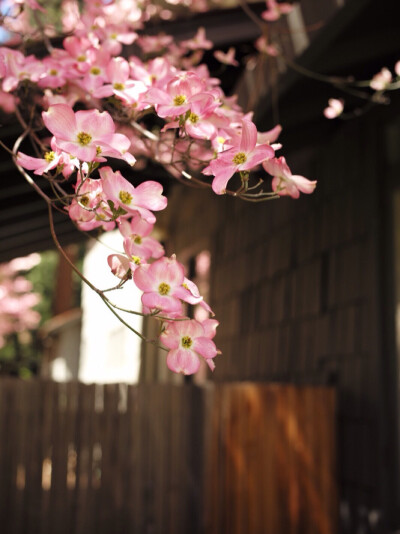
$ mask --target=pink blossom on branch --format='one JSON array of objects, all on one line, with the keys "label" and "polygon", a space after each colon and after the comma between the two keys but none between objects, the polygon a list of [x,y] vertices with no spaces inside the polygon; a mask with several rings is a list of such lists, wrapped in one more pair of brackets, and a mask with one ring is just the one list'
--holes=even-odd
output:
[{"label": "pink blossom on branch", "polygon": [[184,268],[174,257],[170,258],[163,257],[151,264],[140,266],[136,270],[134,274],[134,281],[137,287],[143,291],[142,300],[143,306],[149,311],[159,310],[164,313],[174,315],[172,316],[182,315],[182,297],[186,295],[187,290],[183,287],[184,279]]},{"label": "pink blossom on branch", "polygon": [[212,339],[215,334],[215,329],[219,322],[211,319],[204,322],[203,324],[195,320],[185,320],[168,323],[165,330],[160,337],[161,341],[169,350],[167,357],[167,365],[171,371],[188,375],[195,373],[199,370],[200,364],[200,357],[204,358],[209,367],[213,370],[215,366],[213,359],[219,353]]},{"label": "pink blossom on branch", "polygon": [[191,98],[199,93],[205,93],[206,87],[205,83],[194,72],[189,72],[184,74],[176,76],[171,79],[164,90],[156,88],[150,88],[146,97],[149,104],[153,105],[157,114],[163,118],[170,117],[174,118],[186,113],[191,108]]},{"label": "pink blossom on branch", "polygon": [[40,300],[40,296],[36,293],[32,292],[32,283],[23,276],[20,272],[29,270],[40,262],[40,257],[36,253],[29,256],[21,258],[16,258],[5,264],[0,264],[0,348],[5,344],[7,336],[16,333],[31,329],[36,327],[40,320],[40,315],[37,311],[33,309]]},{"label": "pink blossom on branch", "polygon": [[[63,0],[64,21],[69,27],[61,47],[54,38],[50,54],[40,60],[5,47],[0,48],[0,72],[3,107],[26,106],[32,111],[32,124],[36,128],[39,122],[34,110],[47,109],[42,115],[44,124],[53,135],[50,150],[35,158],[21,152],[17,156],[17,163],[38,175],[45,174],[48,180],[60,180],[60,172],[66,177],[78,169],[74,195],[66,195],[66,212],[81,230],[120,228],[125,253],[109,255],[108,262],[111,271],[122,280],[132,279],[143,292],[142,300],[144,312],[181,319],[186,305],[201,306],[204,318],[213,313],[196,285],[185,277],[183,267],[174,256],[166,258],[161,244],[150,235],[155,219],[154,211],[163,209],[167,202],[160,184],[150,180],[135,187],[120,172],[102,164],[108,157],[122,159],[131,164],[135,163],[134,152],[143,168],[149,158],[156,161],[179,179],[199,176],[200,172],[213,177],[212,186],[215,193],[223,195],[232,176],[239,172],[243,184],[237,196],[270,198],[271,193],[247,191],[249,173],[263,164],[265,170],[273,175],[272,186],[277,195],[299,196],[300,192],[310,193],[316,184],[303,177],[292,175],[283,158],[273,159],[281,145],[277,142],[280,125],[268,132],[258,132],[249,111],[246,115],[236,101],[236,96],[227,97],[220,87],[220,80],[211,76],[206,65],[200,63],[204,50],[213,48],[201,27],[193,38],[180,43],[165,35],[138,37],[137,31],[146,30],[145,25],[152,16],[167,20],[173,11],[150,2],[132,5],[131,0],[83,0],[81,15],[74,0]],[[169,349],[168,365],[174,372],[194,373],[202,356],[213,370],[216,350],[213,342],[217,321],[209,320],[167,322],[163,337]],[[275,20],[292,9],[290,4],[268,0],[264,19]],[[14,28],[25,28],[21,35],[38,35],[37,28],[29,28],[30,21],[24,15],[30,10],[22,10],[20,21],[15,21]],[[122,47],[136,41],[143,52],[144,59],[122,53]],[[226,53],[216,52],[216,57],[225,64],[237,65],[233,48]],[[265,40],[259,44],[263,52],[276,56],[279,51]],[[51,38],[56,35],[47,20],[44,31]],[[155,115],[157,126],[152,132],[150,114]],[[87,109],[75,112],[73,108],[76,104]],[[121,122],[119,134],[113,118]],[[26,0],[27,5],[34,6],[37,0]],[[202,0],[195,0],[197,7],[205,5]],[[99,172],[100,178],[94,178],[93,172]]]},{"label": "pink blossom on branch", "polygon": [[276,158],[264,162],[263,166],[266,171],[273,176],[272,184],[272,188],[275,193],[280,196],[290,196],[293,198],[299,198],[301,192],[307,194],[309,194],[313,192],[316,186],[317,181],[311,181],[302,176],[292,175],[284,157]]},{"label": "pink blossom on branch", "polygon": [[213,42],[206,38],[205,29],[204,27],[199,27],[197,32],[195,36],[191,39],[181,42],[180,45],[190,50],[210,50],[213,46]]},{"label": "pink blossom on branch", "polygon": [[124,250],[129,258],[137,258],[142,261],[152,258],[156,259],[161,258],[164,254],[164,247],[154,238],[149,235],[153,231],[154,224],[150,223],[137,214],[129,221],[124,219],[119,222],[119,229],[124,238]]},{"label": "pink blossom on branch", "polygon": [[55,104],[49,108],[47,112],[42,113],[43,120],[47,128],[55,137],[55,141],[58,148],[85,162],[104,161],[103,156],[125,159],[130,142],[126,135],[115,133],[115,122],[107,112],[100,112],[96,109],[74,112],[71,107],[65,104]]},{"label": "pink blossom on branch", "polygon": [[220,62],[226,65],[237,66],[239,66],[239,62],[235,59],[235,55],[236,51],[234,47],[232,47],[225,53],[220,50],[215,51],[214,53],[214,57]]},{"label": "pink blossom on branch", "polygon": [[138,213],[149,223],[155,223],[155,217],[152,211],[157,211],[162,210],[167,206],[167,201],[166,197],[162,195],[163,188],[158,182],[152,181],[146,181],[135,188],[130,182],[123,177],[119,171],[113,172],[111,167],[102,167],[99,171],[105,200],[113,202],[115,208],[121,208],[131,215]]},{"label": "pink blossom on branch", "polygon": [[274,149],[268,144],[257,145],[257,129],[253,122],[243,119],[242,122],[242,129],[240,135],[235,139],[229,149],[219,153],[216,159],[212,160],[208,167],[203,170],[203,174],[214,175],[214,179],[211,186],[216,194],[225,194],[227,183],[236,172],[249,171],[264,161],[274,157]]},{"label": "pink blossom on branch", "polygon": [[381,91],[385,90],[392,81],[392,74],[388,68],[384,67],[378,73],[374,75],[370,83],[370,87],[375,90],[377,91]]},{"label": "pink blossom on branch", "polygon": [[326,118],[331,119],[335,118],[341,115],[343,111],[344,107],[344,101],[341,99],[336,99],[332,98],[328,100],[328,105],[324,110],[324,114]]},{"label": "pink blossom on branch", "polygon": [[266,0],[267,10],[262,13],[261,15],[263,19],[270,22],[278,20],[281,16],[281,15],[290,13],[293,9],[292,4],[284,2],[278,2],[275,0]]},{"label": "pink blossom on branch", "polygon": [[142,296],[142,302],[145,310],[152,311],[157,310],[172,317],[181,316],[183,311],[182,302],[186,302],[190,304],[197,304],[203,301],[202,297],[197,296],[196,292],[193,287],[188,285],[188,280],[185,278],[183,265],[178,262],[174,255],[171,258],[163,257],[151,264],[141,265],[135,270],[134,277],[134,281],[138,288],[144,292]]},{"label": "pink blossom on branch", "polygon": [[22,167],[29,170],[33,170],[35,175],[42,175],[53,169],[60,169],[64,177],[67,178],[79,167],[79,163],[77,159],[71,159],[69,155],[62,151],[56,146],[54,138],[51,139],[51,147],[53,149],[44,153],[43,158],[37,158],[27,155],[22,152],[18,152],[16,162]]}]

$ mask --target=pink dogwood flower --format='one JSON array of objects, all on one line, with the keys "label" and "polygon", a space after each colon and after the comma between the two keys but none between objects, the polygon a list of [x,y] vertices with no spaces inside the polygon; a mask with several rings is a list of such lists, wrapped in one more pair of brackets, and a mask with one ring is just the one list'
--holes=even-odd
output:
[{"label": "pink dogwood flower", "polygon": [[384,67],[378,73],[374,75],[370,83],[370,87],[376,91],[380,91],[384,90],[389,86],[392,81],[392,74],[388,68]]},{"label": "pink dogwood flower", "polygon": [[142,82],[129,79],[130,71],[129,63],[124,59],[120,57],[116,58],[112,58],[106,69],[109,83],[104,84],[98,88],[93,90],[93,97],[100,98],[108,97],[114,94],[116,96],[126,103],[131,105],[136,103],[139,99],[140,95],[146,92],[146,85]]},{"label": "pink dogwood flower", "polygon": [[266,0],[267,10],[262,13],[261,15],[264,20],[270,21],[275,21],[280,18],[282,14],[286,14],[290,13],[293,9],[292,4],[284,2],[279,3],[275,0]]},{"label": "pink dogwood flower", "polygon": [[119,207],[131,214],[136,215],[138,212],[144,219],[150,223],[154,223],[156,219],[152,211],[158,211],[164,209],[167,204],[167,198],[162,195],[163,188],[158,182],[152,181],[148,181],[144,182],[135,188],[134,186],[123,177],[119,171],[113,172],[111,167],[102,167],[99,171],[104,195],[107,200],[111,200],[116,208]]},{"label": "pink dogwood flower", "polygon": [[20,81],[25,80],[29,80],[36,83],[44,70],[42,63],[38,60],[33,55],[25,57],[20,51],[4,47],[1,47],[0,51],[2,78],[2,90],[5,92],[9,92],[16,89]]},{"label": "pink dogwood flower", "polygon": [[154,238],[149,235],[152,232],[154,225],[145,220],[137,213],[129,222],[125,218],[119,222],[119,229],[124,238],[124,249],[127,256],[131,258],[133,257],[147,260],[150,258],[158,259],[164,255],[164,247]]},{"label": "pink dogwood flower", "polygon": [[213,42],[206,38],[205,27],[199,27],[197,32],[195,36],[191,39],[187,40],[181,42],[181,46],[183,46],[190,50],[210,50],[213,46]]},{"label": "pink dogwood flower", "polygon": [[302,176],[292,175],[290,168],[288,166],[284,157],[276,158],[263,162],[263,166],[266,171],[273,176],[272,185],[273,191],[280,196],[290,196],[295,199],[299,198],[301,192],[307,194],[309,194],[313,192],[316,186],[317,181],[311,181]]},{"label": "pink dogwood flower", "polygon": [[328,105],[324,110],[324,116],[329,119],[332,119],[337,117],[342,114],[344,107],[344,101],[341,99],[338,99],[332,98],[328,100]]},{"label": "pink dogwood flower", "polygon": [[59,168],[66,179],[76,170],[79,161],[75,159],[71,159],[69,155],[59,150],[55,144],[54,138],[51,139],[51,150],[45,152],[43,158],[38,158],[27,155],[22,152],[18,152],[16,162],[22,167],[29,170],[33,170],[35,175],[42,175],[53,169]]},{"label": "pink dogwood flower", "polygon": [[112,273],[123,281],[131,277],[134,272],[138,267],[138,266],[147,263],[139,257],[128,257],[124,255],[120,254],[113,254],[108,256],[107,261]]},{"label": "pink dogwood flower", "polygon": [[167,357],[167,365],[171,371],[188,375],[195,373],[199,370],[200,364],[200,357],[203,357],[212,370],[216,368],[213,359],[219,352],[211,338],[214,337],[215,331],[218,321],[212,320],[208,320],[208,324],[203,324],[195,320],[187,320],[185,321],[173,322],[169,323],[160,337],[161,341],[169,350]]},{"label": "pink dogwood flower", "polygon": [[89,231],[95,228],[100,227],[109,230],[114,228],[115,224],[111,219],[113,215],[105,201],[102,186],[101,180],[96,179],[86,178],[84,182],[80,187],[79,183],[76,188],[77,192],[77,196],[72,201],[68,209],[69,216],[78,226],[82,231]]},{"label": "pink dogwood flower", "polygon": [[182,300],[186,298],[189,294],[188,290],[184,288],[184,270],[183,265],[178,262],[174,256],[170,258],[162,257],[151,264],[141,265],[134,271],[134,281],[137,287],[143,291],[142,300],[143,306],[148,310],[158,310],[173,316],[182,315]]},{"label": "pink dogwood flower", "polygon": [[237,66],[239,66],[239,62],[235,59],[235,55],[236,51],[234,47],[230,47],[228,51],[226,53],[222,52],[224,51],[218,50],[214,52],[214,57],[220,62],[226,65]]},{"label": "pink dogwood flower", "polygon": [[230,178],[237,172],[244,171],[248,171],[262,162],[271,158],[274,156],[274,149],[268,144],[257,145],[257,129],[253,122],[243,119],[241,134],[231,141],[231,148],[218,154],[217,158],[211,161],[208,167],[203,170],[203,173],[207,175],[214,175],[214,179],[212,183],[212,188],[216,194],[224,194],[226,190],[226,186]]},{"label": "pink dogwood flower", "polygon": [[129,139],[123,134],[115,133],[115,125],[110,115],[106,112],[100,112],[96,109],[74,112],[71,107],[65,104],[55,104],[49,108],[47,112],[42,113],[43,120],[47,128],[55,137],[57,146],[62,150],[76,157],[80,160],[88,162],[99,161],[102,155],[123,159],[130,145]]},{"label": "pink dogwood flower", "polygon": [[[190,110],[185,114],[184,127],[187,134],[196,139],[205,139],[209,140],[215,138],[218,132],[217,125],[224,125],[224,120],[217,116],[214,112],[220,104],[219,102],[212,93],[199,93],[190,98]],[[176,128],[180,126],[180,121],[173,121],[165,126],[163,130],[164,131],[171,128]]]},{"label": "pink dogwood flower", "polygon": [[193,96],[205,90],[205,84],[194,72],[189,72],[183,75],[174,77],[167,85],[165,91],[154,87],[149,89],[147,96],[147,100],[149,104],[154,105],[157,114],[162,118],[171,117],[177,117],[187,112],[190,108],[190,101]]},{"label": "pink dogwood flower", "polygon": [[265,37],[266,36],[261,36],[255,41],[254,45],[256,49],[260,52],[272,57],[276,57],[280,54],[278,47],[274,44],[269,44]]}]

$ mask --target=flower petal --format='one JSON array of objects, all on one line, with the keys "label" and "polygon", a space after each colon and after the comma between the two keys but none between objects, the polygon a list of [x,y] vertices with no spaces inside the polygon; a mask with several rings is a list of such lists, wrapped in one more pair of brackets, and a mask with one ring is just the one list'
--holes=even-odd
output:
[{"label": "flower petal", "polygon": [[257,129],[254,123],[250,121],[246,120],[242,120],[242,130],[240,146],[240,150],[247,153],[251,151],[255,148],[257,141]]},{"label": "flower petal", "polygon": [[194,350],[206,359],[210,358],[214,358],[218,352],[216,348],[215,343],[210,339],[206,337],[199,337],[194,340],[193,345],[193,350]]},{"label": "flower petal", "polygon": [[65,104],[56,104],[49,107],[48,111],[41,114],[46,127],[57,138],[65,140],[70,140],[74,139],[77,131],[77,126],[74,112],[71,107]]},{"label": "flower petal", "polygon": [[169,351],[167,358],[167,365],[170,370],[177,373],[182,373],[188,375],[196,373],[199,369],[200,365],[200,361],[197,355],[192,350],[184,349],[177,349]]}]

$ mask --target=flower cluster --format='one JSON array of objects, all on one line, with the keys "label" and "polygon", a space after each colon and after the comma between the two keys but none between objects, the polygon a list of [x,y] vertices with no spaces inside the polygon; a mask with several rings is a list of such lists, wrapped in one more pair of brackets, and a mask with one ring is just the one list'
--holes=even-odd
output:
[{"label": "flower cluster", "polygon": [[32,292],[32,283],[24,277],[22,272],[29,270],[38,263],[39,259],[38,254],[33,254],[24,258],[17,258],[8,263],[0,264],[0,349],[5,343],[6,338],[12,334],[35,328],[38,324],[40,319],[39,313],[33,309],[39,301],[39,295]]},{"label": "flower cluster", "polygon": [[[132,0],[84,1],[82,13],[74,0],[62,1],[62,23],[66,36],[58,48],[49,43],[56,31],[45,22],[45,5],[35,0],[18,0],[3,18],[4,27],[13,34],[16,43],[20,34],[46,42],[48,54],[44,57],[26,55],[18,49],[5,46],[0,48],[0,106],[9,113],[15,112],[25,131],[13,150],[16,166],[25,177],[30,170],[51,182],[55,197],[42,194],[50,206],[63,209],[82,231],[119,229],[123,250],[108,257],[108,264],[120,284],[133,283],[142,291],[143,313],[155,317],[162,322],[160,340],[168,350],[167,364],[171,370],[189,374],[197,371],[201,356],[212,370],[217,352],[213,339],[218,322],[193,281],[186,279],[184,267],[174,256],[166,256],[163,246],[151,234],[156,221],[155,212],[165,209],[167,202],[162,186],[155,180],[147,180],[135,186],[130,179],[130,169],[137,161],[142,165],[148,160],[155,161],[181,181],[189,180],[207,185],[218,195],[229,194],[249,200],[259,200],[286,195],[297,198],[300,192],[311,193],[316,184],[303,177],[293,176],[283,157],[275,157],[281,145],[276,142],[281,129],[279,125],[268,132],[258,132],[251,113],[246,113],[238,106],[234,97],[226,97],[217,79],[211,76],[206,65],[201,63],[203,52],[214,47],[201,27],[192,38],[178,43],[169,35],[145,35],[145,23],[154,15],[169,19],[168,10],[162,10],[150,3],[137,3]],[[265,20],[275,20],[291,9],[289,5],[268,0]],[[230,68],[239,64],[232,47],[227,53],[215,50],[215,57]],[[203,307],[207,318],[201,321],[187,318],[187,306]],[[259,188],[265,171],[272,176],[270,192]],[[203,10],[205,6],[202,0],[191,0],[191,9]],[[25,137],[31,140],[31,150],[19,149]],[[129,47],[134,43],[140,53],[134,55]],[[111,306],[111,301],[102,293],[103,299]],[[38,26],[32,27],[32,14]],[[255,172],[257,185],[251,184]],[[233,187],[235,175],[240,182]],[[118,161],[118,171],[112,166]]]}]

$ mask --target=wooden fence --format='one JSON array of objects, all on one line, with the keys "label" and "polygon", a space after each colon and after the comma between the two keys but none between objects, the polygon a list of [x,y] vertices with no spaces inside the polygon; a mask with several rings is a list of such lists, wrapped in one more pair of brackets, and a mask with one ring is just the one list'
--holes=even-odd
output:
[{"label": "wooden fence", "polygon": [[102,386],[2,379],[0,383],[0,533],[5,534],[280,534],[336,534],[337,518],[337,501],[335,479],[334,391],[328,389],[243,383],[202,387],[161,385],[110,385]]}]

